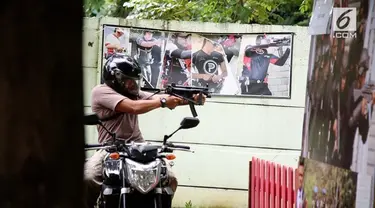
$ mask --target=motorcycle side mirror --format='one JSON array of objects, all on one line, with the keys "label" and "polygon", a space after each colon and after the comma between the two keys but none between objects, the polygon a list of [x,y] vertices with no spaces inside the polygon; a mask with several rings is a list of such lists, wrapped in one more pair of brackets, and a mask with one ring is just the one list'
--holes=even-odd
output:
[{"label": "motorcycle side mirror", "polygon": [[191,117],[186,117],[181,121],[180,125],[180,129],[188,129],[196,127],[200,122],[201,121],[197,118]]},{"label": "motorcycle side mirror", "polygon": [[112,131],[110,131],[104,126],[102,122],[97,115],[98,114],[92,114],[88,115],[84,115],[83,121],[84,125],[98,125],[102,126],[107,133],[113,138],[113,142],[116,141],[116,134],[111,132]]},{"label": "motorcycle side mirror", "polygon": [[164,138],[163,143],[165,144],[169,138],[173,136],[176,132],[182,129],[188,129],[196,127],[200,122],[201,121],[197,118],[191,117],[186,117],[181,121],[180,126],[180,127],[171,134],[169,135],[165,135]]},{"label": "motorcycle side mirror", "polygon": [[89,115],[84,115],[84,117],[83,121],[84,125],[100,125],[101,123],[99,117],[95,114],[91,114]]}]

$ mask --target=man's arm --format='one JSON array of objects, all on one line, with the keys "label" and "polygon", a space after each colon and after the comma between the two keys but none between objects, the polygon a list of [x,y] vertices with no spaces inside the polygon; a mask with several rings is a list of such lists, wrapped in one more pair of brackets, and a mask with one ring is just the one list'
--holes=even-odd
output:
[{"label": "man's arm", "polygon": [[172,51],[170,55],[172,58],[187,59],[191,59],[191,50],[186,50],[176,49]]},{"label": "man's arm", "polygon": [[119,46],[114,44],[106,43],[105,46],[106,48],[111,49],[115,49],[119,48]]},{"label": "man's arm", "polygon": [[106,88],[102,87],[104,88],[99,88],[95,89],[92,93],[92,99],[96,104],[120,113],[139,114],[143,114],[155,109],[161,107],[161,103],[160,100],[132,100],[116,92],[110,88]]},{"label": "man's arm", "polygon": [[254,46],[250,45],[247,45],[245,48],[244,55],[245,57],[249,57],[250,58],[257,54],[255,51],[256,49],[252,47]]},{"label": "man's arm", "polygon": [[138,100],[124,99],[118,103],[115,108],[115,111],[120,112],[132,114],[143,114],[155,109],[161,107],[161,103],[160,100],[153,99],[149,100]]},{"label": "man's arm", "polygon": [[220,78],[227,77],[228,74],[227,69],[227,68],[224,55],[222,53],[218,52],[214,52],[213,55],[213,56],[217,56],[217,59],[220,64],[220,68],[222,73],[219,76]]},{"label": "man's arm", "polygon": [[221,62],[220,67],[220,68],[222,72],[220,75],[222,77],[227,77],[228,74],[226,64],[225,62]]},{"label": "man's arm", "polygon": [[112,40],[114,39],[113,35],[108,35],[106,39],[105,46],[106,48],[111,49],[115,49],[120,48],[120,46],[116,44],[112,44],[116,41]]},{"label": "man's arm", "polygon": [[169,55],[171,58],[186,59],[191,59],[191,50],[183,50],[178,48],[173,42],[169,41],[166,46],[165,51],[169,51]]},{"label": "man's arm", "polygon": [[290,48],[287,48],[287,49],[284,54],[280,57],[277,56],[272,54],[270,59],[270,63],[271,63],[278,66],[283,66],[289,57],[290,53]]},{"label": "man's arm", "polygon": [[195,79],[203,79],[207,80],[209,76],[210,77],[211,76],[212,78],[212,75],[206,74],[192,73],[192,78]]},{"label": "man's arm", "polygon": [[150,41],[144,41],[142,37],[138,37],[140,38],[137,38],[136,43],[140,46],[147,48],[154,47],[152,46],[157,45],[157,41],[156,40]]},{"label": "man's arm", "polygon": [[[151,100],[155,100],[160,102],[160,99],[165,98],[171,96],[168,94],[157,94],[153,95],[153,93],[142,91],[141,90],[140,95],[141,99]],[[179,104],[180,105],[187,105],[188,103],[185,99],[184,102]]]}]

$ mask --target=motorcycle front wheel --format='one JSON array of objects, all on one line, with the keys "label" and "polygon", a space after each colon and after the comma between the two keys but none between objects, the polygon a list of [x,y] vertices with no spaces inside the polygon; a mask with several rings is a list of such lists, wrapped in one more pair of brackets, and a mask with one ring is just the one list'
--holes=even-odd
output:
[{"label": "motorcycle front wheel", "polygon": [[[161,196],[162,206],[162,207],[155,206],[155,203],[157,203],[156,195],[152,193],[147,194],[145,195],[138,192],[135,192],[130,194],[126,194],[126,208],[156,208],[154,207],[161,208],[172,208],[172,197],[169,195],[164,194]],[[101,195],[96,207],[94,208],[123,208],[122,203],[120,207],[119,205],[120,201],[119,195],[115,195],[107,196],[105,198]]]}]

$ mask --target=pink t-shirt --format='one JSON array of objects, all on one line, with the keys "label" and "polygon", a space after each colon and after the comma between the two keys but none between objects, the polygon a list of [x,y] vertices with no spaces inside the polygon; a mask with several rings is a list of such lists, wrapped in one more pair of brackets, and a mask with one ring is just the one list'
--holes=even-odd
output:
[{"label": "pink t-shirt", "polygon": [[[92,103],[91,107],[93,112],[97,114],[99,118],[103,119],[116,114],[115,109],[118,103],[125,99],[130,99],[118,93],[111,88],[105,84],[95,86],[92,90]],[[110,131],[115,133],[118,138],[126,141],[143,142],[144,140],[139,128],[138,119],[138,115],[134,114],[122,113],[121,115],[111,120],[103,121],[104,126]],[[108,134],[102,126],[98,126],[98,142],[103,143],[111,139],[111,135]],[[140,99],[145,99],[148,94],[144,92],[140,92]]]}]

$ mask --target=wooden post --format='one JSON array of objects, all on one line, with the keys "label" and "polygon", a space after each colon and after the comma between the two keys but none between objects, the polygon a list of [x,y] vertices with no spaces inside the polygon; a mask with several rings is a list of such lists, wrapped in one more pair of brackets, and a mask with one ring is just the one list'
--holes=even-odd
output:
[{"label": "wooden post", "polygon": [[82,122],[83,109],[82,51],[82,25],[83,3],[79,0],[59,0],[49,1],[37,0],[33,1],[17,0],[19,1],[5,1],[0,10],[0,24],[1,28],[0,39],[0,166],[0,207],[4,208],[11,207],[65,208],[83,207],[83,198],[84,129]]}]

